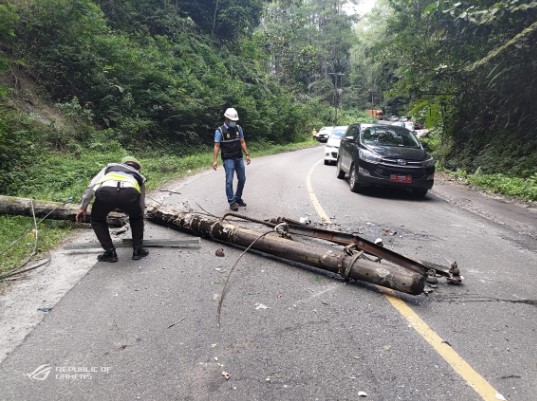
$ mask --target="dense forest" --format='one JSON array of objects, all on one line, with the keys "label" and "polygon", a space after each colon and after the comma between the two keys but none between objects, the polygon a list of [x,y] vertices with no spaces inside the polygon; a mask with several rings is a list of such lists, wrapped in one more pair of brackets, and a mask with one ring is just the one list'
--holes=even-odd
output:
[{"label": "dense forest", "polygon": [[302,141],[315,126],[350,123],[365,118],[364,110],[382,107],[387,115],[409,116],[431,129],[430,145],[441,167],[500,181],[506,178],[520,179],[519,196],[537,200],[537,120],[535,95],[537,91],[537,1],[511,0],[434,1],[430,0],[377,0],[375,8],[366,17],[351,11],[359,1],[323,0],[0,0],[0,194],[54,197],[40,187],[44,169],[58,178],[50,194],[67,193],[81,175],[91,174],[87,164],[63,166],[65,158],[103,162],[107,156],[135,152],[180,156],[209,150],[213,132],[227,106],[237,107],[249,142],[270,145]]}]

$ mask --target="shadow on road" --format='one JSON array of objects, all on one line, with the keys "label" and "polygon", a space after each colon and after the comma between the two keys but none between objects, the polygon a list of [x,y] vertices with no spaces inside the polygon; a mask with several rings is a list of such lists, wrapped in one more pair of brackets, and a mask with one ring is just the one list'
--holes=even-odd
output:
[{"label": "shadow on road", "polygon": [[363,189],[356,195],[362,196],[382,198],[388,199],[399,200],[408,200],[418,202],[436,202],[440,200],[429,193],[424,197],[419,197],[412,193],[411,190],[395,188],[368,187]]}]

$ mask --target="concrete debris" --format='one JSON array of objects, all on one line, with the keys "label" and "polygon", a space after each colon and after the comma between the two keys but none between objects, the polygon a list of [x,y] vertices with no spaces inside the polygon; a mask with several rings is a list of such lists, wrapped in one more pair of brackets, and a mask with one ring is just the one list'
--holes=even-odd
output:
[{"label": "concrete debris", "polygon": [[311,221],[309,217],[300,217],[300,222],[301,224],[305,224],[307,225],[311,223]]}]

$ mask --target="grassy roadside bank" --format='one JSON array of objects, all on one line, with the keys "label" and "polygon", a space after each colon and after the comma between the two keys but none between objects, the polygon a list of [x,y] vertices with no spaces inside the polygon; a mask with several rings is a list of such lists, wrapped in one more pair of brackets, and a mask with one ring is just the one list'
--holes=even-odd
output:
[{"label": "grassy roadside bank", "polygon": [[463,173],[457,172],[455,173],[451,173],[451,175],[464,182],[494,193],[520,199],[526,201],[537,202],[537,173],[528,178],[510,177],[503,174],[476,174],[468,175]]},{"label": "grassy roadside bank", "polygon": [[[77,205],[89,180],[107,163],[119,160],[127,153],[123,150],[118,149],[110,152],[85,151],[78,155],[58,154],[48,155],[36,160],[29,170],[17,193],[11,195],[30,198],[65,202],[70,198]],[[133,152],[141,161],[143,165],[142,173],[148,178],[147,187],[149,191],[158,188],[168,181],[182,178],[212,166],[212,148],[207,147],[184,157],[174,155],[165,151]],[[0,216],[0,274],[5,273],[23,263],[33,251],[35,244],[34,218],[15,216]],[[43,257],[47,252],[55,247],[73,231],[76,226],[74,223],[49,220],[41,222],[38,227],[38,238],[35,258]],[[269,143],[249,143],[249,148],[252,158],[314,146],[318,144],[307,137],[300,142],[286,145],[273,145]],[[9,247],[14,241],[18,241],[15,246]]]}]

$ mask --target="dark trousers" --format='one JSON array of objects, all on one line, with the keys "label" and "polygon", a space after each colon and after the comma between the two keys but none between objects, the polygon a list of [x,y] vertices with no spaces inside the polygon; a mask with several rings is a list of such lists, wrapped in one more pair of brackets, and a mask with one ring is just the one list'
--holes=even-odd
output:
[{"label": "dark trousers", "polygon": [[143,211],[140,202],[140,193],[134,188],[122,188],[118,189],[113,187],[103,187],[98,189],[95,195],[95,200],[91,210],[91,225],[100,243],[105,250],[113,249],[114,247],[110,234],[108,224],[106,220],[109,213],[114,210],[118,209],[128,214],[132,233],[133,247],[135,249],[142,246],[144,228]]}]

